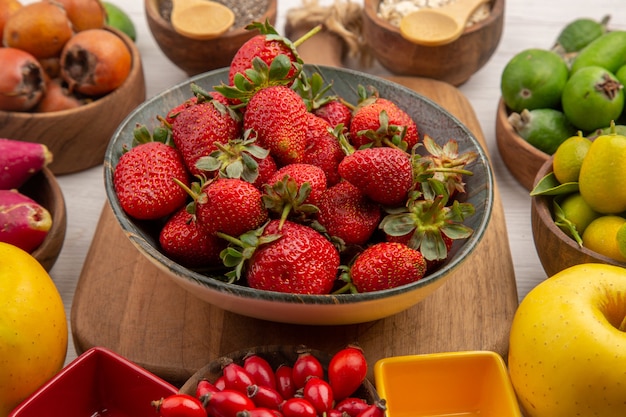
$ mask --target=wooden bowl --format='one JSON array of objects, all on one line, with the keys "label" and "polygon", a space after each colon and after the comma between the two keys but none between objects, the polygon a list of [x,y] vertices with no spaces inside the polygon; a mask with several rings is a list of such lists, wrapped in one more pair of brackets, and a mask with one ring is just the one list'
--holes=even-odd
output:
[{"label": "wooden bowl", "polygon": [[[200,380],[205,379],[213,383],[222,375],[221,366],[225,359],[231,359],[237,364],[242,365],[245,357],[249,354],[253,353],[258,355],[269,362],[274,370],[281,364],[292,366],[301,352],[308,351],[318,359],[326,372],[332,356],[331,353],[318,350],[302,346],[268,345],[255,347],[234,352],[225,355],[212,361],[194,373],[183,385],[180,389],[179,393],[194,395],[197,384]],[[361,398],[367,400],[371,404],[380,399],[373,384],[367,378],[364,382],[352,397]],[[370,368],[369,374],[373,374]]]},{"label": "wooden bowl", "polygon": [[50,212],[52,219],[52,226],[46,237],[40,246],[31,253],[41,264],[49,272],[55,263],[61,251],[64,242],[66,230],[66,210],[64,198],[62,191],[53,173],[48,168],[44,168],[32,177],[20,188],[20,192],[36,201]]},{"label": "wooden bowl", "polygon": [[[224,34],[214,39],[200,40],[187,37],[176,32],[170,22],[163,17],[160,11],[161,0],[144,0],[147,23],[150,30],[159,47],[171,62],[183,70],[190,76],[196,75],[211,70],[229,66],[233,57],[241,45],[254,36],[258,34],[258,31],[251,31],[244,28],[232,28]],[[268,20],[274,25],[276,20],[277,10],[277,0],[268,0],[268,8],[264,15],[258,20],[262,22]]]},{"label": "wooden bowl", "polygon": [[139,222],[128,216],[121,207],[113,186],[113,174],[124,146],[129,146],[136,123],[144,124],[151,130],[157,122],[155,115],[162,115],[191,96],[190,84],[194,83],[207,90],[228,80],[228,68],[211,71],[189,79],[150,99],[136,109],[118,129],[111,141],[105,157],[105,189],[116,219],[135,247],[149,260],[168,275],[172,280],[195,296],[217,307],[239,314],[265,320],[298,324],[330,325],[363,323],[390,316],[417,304],[438,289],[453,276],[452,272],[470,257],[484,235],[491,216],[494,200],[493,174],[485,151],[472,133],[447,111],[430,100],[403,86],[381,78],[351,70],[304,64],[304,71],[310,74],[317,71],[325,84],[333,83],[328,95],[337,95],[350,102],[358,101],[358,85],[372,86],[384,97],[394,101],[408,112],[420,126],[422,134],[427,134],[440,141],[456,138],[460,153],[475,151],[478,158],[468,167],[474,174],[467,178],[464,200],[474,206],[476,212],[463,222],[473,230],[472,236],[454,243],[448,258],[440,267],[416,282],[385,290],[352,294],[332,294],[318,295],[285,293],[254,289],[245,285],[227,283],[220,275],[220,271],[194,271],[175,262],[163,253],[158,242],[159,224],[154,222]]},{"label": "wooden bowl", "polygon": [[417,45],[402,37],[399,28],[391,24],[376,14],[381,0],[364,0],[363,19],[363,36],[372,53],[385,68],[394,74],[426,77],[441,80],[457,86],[465,82],[490,59],[499,43],[503,29],[505,0],[493,0],[490,17],[466,29],[460,38],[448,44],[434,47],[430,46]]},{"label": "wooden bowl", "polygon": [[551,156],[530,144],[518,134],[508,120],[509,112],[501,97],[498,104],[496,119],[496,141],[499,153],[506,167],[517,181],[528,190],[532,190],[537,173],[542,166]]},{"label": "wooden bowl", "polygon": [[[577,242],[560,229],[553,221],[552,196],[533,196],[531,200],[531,219],[533,238],[537,253],[544,270],[549,277],[567,268],[578,264],[589,263],[600,263],[614,265],[626,268],[626,263],[622,263],[578,245]],[[536,184],[539,180],[552,171],[552,163],[553,157],[550,157],[541,167],[538,171],[534,183]]]},{"label": "wooden bowl", "polygon": [[59,175],[81,171],[103,163],[104,153],[111,136],[117,127],[132,109],[145,100],[146,96],[145,80],[139,51],[130,38],[114,28],[106,28],[122,38],[131,52],[133,65],[126,81],[118,88],[109,94],[79,108],[47,113],[17,112],[0,111],[0,137],[45,144],[53,154],[54,160],[48,167],[54,174]]}]

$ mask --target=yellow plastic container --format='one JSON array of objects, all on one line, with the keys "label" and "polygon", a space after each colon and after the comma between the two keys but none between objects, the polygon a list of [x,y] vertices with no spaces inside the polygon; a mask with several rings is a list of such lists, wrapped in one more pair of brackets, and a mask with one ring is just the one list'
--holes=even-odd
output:
[{"label": "yellow plastic container", "polygon": [[473,416],[488,417],[522,417],[504,360],[497,353],[489,351],[464,351],[456,352],[400,356],[381,359],[375,363],[374,372],[376,388],[380,397],[387,401],[387,417],[469,417]]}]

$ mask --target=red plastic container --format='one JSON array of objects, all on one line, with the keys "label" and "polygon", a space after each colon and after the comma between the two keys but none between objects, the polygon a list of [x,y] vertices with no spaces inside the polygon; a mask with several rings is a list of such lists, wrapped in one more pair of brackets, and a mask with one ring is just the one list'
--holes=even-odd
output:
[{"label": "red plastic container", "polygon": [[8,417],[145,417],[154,417],[158,415],[150,402],[175,393],[177,388],[153,374],[112,351],[101,347],[95,347],[85,352],[69,364],[10,413]]}]

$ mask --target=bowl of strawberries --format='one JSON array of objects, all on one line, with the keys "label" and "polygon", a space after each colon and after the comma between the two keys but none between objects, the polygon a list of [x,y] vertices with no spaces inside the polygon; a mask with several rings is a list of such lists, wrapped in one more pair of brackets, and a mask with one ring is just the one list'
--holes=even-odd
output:
[{"label": "bowl of strawberries", "polygon": [[[286,41],[272,59],[236,55],[229,67],[200,74],[165,91],[137,107],[118,128],[108,146],[105,162],[105,183],[108,200],[121,227],[138,250],[185,289],[206,302],[228,311],[265,320],[301,324],[344,324],[366,322],[393,315],[417,304],[447,281],[453,271],[470,256],[484,234],[493,206],[493,175],[485,152],[471,132],[453,116],[430,100],[398,84],[357,71],[305,64]],[[273,35],[267,42],[282,42]]]}]

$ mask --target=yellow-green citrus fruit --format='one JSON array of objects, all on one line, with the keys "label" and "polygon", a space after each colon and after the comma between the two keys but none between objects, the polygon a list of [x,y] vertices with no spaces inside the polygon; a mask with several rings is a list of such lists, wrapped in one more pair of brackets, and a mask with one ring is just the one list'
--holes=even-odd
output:
[{"label": "yellow-green citrus fruit", "polygon": [[131,40],[136,41],[137,36],[135,27],[133,22],[125,11],[113,4],[102,0],[102,4],[106,12],[106,24],[121,31],[127,35]]},{"label": "yellow-green citrus fruit", "polygon": [[526,295],[517,308],[510,329],[508,368],[511,381],[526,417],[626,417],[624,374],[626,367],[625,299],[626,289],[626,269],[616,266],[597,263],[588,263],[569,267],[541,282]]},{"label": "yellow-green citrus fruit", "polygon": [[567,65],[559,55],[552,51],[540,49],[527,49],[515,55],[506,65],[501,76],[501,90],[503,101],[512,111],[519,112],[525,109],[531,110],[541,108],[556,108],[560,105],[561,95],[567,81],[569,73]]},{"label": "yellow-green citrus fruit", "polygon": [[553,171],[556,178],[561,184],[571,182],[577,182],[582,162],[588,151],[592,141],[579,134],[566,139],[557,149],[554,154],[553,163]]},{"label": "yellow-green citrus fruit", "polygon": [[590,131],[608,126],[622,114],[625,99],[622,85],[617,79],[614,74],[602,67],[590,66],[581,69],[572,75],[568,80],[563,90],[561,100],[563,111],[571,123],[578,128],[586,131]]},{"label": "yellow-green citrus fruit", "polygon": [[68,327],[63,302],[54,283],[46,271],[33,256],[15,246],[0,241],[0,417],[6,417],[11,410],[53,376],[62,368],[66,357],[68,337]]},{"label": "yellow-green citrus fruit", "polygon": [[626,257],[626,223],[620,227],[617,233],[617,241],[619,250],[622,255],[622,256]]},{"label": "yellow-green citrus fruit", "polygon": [[617,234],[619,229],[626,223],[626,219],[620,216],[612,215],[607,215],[596,218],[588,225],[582,235],[583,246],[595,252],[620,262],[626,262],[626,258],[621,253],[617,240]]},{"label": "yellow-green citrus fruit", "polygon": [[626,211],[626,162],[626,136],[614,134],[608,134],[596,138],[592,143],[582,163],[579,176],[579,189],[582,196],[595,211],[605,214],[616,214]]},{"label": "yellow-green citrus fruit", "polygon": [[561,201],[560,206],[566,219],[573,223],[579,235],[583,234],[587,227],[592,221],[601,216],[600,214],[593,210],[579,193],[572,193],[566,197]]}]

